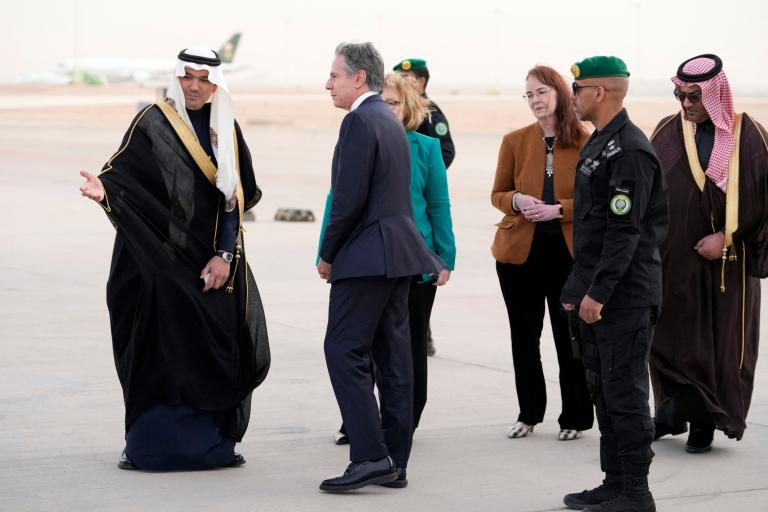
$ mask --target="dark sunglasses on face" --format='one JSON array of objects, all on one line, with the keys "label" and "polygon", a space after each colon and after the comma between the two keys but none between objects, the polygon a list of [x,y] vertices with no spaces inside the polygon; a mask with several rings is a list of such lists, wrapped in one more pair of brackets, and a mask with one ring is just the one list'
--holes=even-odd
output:
[{"label": "dark sunglasses on face", "polygon": [[675,97],[682,103],[687,99],[691,104],[697,104],[701,99],[701,92],[690,93],[686,93],[678,90],[674,92]]},{"label": "dark sunglasses on face", "polygon": [[578,94],[579,90],[586,88],[591,88],[602,87],[607,91],[602,85],[580,85],[573,81],[571,85],[573,94],[576,95]]}]

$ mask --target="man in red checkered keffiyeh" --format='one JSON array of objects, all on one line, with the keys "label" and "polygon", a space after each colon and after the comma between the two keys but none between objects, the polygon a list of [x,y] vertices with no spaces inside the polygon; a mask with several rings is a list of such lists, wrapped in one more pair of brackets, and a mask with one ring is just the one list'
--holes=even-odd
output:
[{"label": "man in red checkered keffiyeh", "polygon": [[746,113],[735,114],[731,92],[720,58],[709,53],[691,58],[681,64],[672,80],[682,111],[664,118],[653,133],[651,141],[661,163],[669,197],[669,232],[660,249],[663,275],[662,310],[657,323],[650,358],[650,370],[655,400],[655,438],[689,432],[685,450],[692,454],[711,451],[715,430],[720,430],[729,438],[741,439],[744,434],[752,394],[759,342],[761,278],[768,277],[768,136],[763,127]]},{"label": "man in red checkered keffiyeh", "polygon": [[[732,95],[729,83],[722,69],[722,61],[715,55],[707,54],[692,58],[680,65],[676,75],[671,80],[676,86],[676,93],[680,99],[688,120],[698,124],[707,121],[698,119],[697,114],[706,115],[714,126],[714,145],[707,165],[703,165],[707,177],[724,190],[727,182],[729,161],[735,146],[733,133],[734,125],[734,112]],[[693,101],[699,91],[699,101]]]}]

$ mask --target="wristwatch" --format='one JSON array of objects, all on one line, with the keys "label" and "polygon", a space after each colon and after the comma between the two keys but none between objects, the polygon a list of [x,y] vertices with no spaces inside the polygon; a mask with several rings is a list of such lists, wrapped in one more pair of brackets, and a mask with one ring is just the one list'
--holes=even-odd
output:
[{"label": "wristwatch", "polygon": [[233,261],[234,257],[233,253],[227,251],[221,250],[217,250],[217,255],[222,258],[225,262],[230,263]]}]

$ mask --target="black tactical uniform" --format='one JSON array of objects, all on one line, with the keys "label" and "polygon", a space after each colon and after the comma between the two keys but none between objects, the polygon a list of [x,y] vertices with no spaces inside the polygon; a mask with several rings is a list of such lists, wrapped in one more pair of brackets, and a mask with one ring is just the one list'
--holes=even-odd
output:
[{"label": "black tactical uniform", "polygon": [[588,381],[595,405],[601,434],[601,467],[610,479],[638,479],[645,481],[653,454],[651,447],[655,427],[649,412],[648,358],[654,325],[661,299],[661,262],[658,247],[665,235],[668,221],[666,195],[660,164],[648,139],[629,119],[624,109],[599,132],[595,132],[582,150],[577,172],[574,200],[574,241],[575,263],[561,295],[562,303],[579,305],[585,294],[604,306],[601,312],[602,319],[592,324],[579,321],[583,358]]},{"label": "black tactical uniform", "polygon": [[[455,148],[450,133],[447,119],[435,102],[431,100],[429,107],[431,110],[417,130],[416,132],[439,139],[441,147],[442,156],[446,169],[450,166],[455,156]],[[422,95],[426,98],[428,96]]]}]

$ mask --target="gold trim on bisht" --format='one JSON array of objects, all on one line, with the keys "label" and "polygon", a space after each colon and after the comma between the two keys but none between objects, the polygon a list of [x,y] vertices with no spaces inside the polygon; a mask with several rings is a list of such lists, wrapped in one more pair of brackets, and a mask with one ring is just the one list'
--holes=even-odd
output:
[{"label": "gold trim on bisht", "polygon": [[[217,169],[200,144],[198,139],[194,132],[183,120],[175,109],[166,101],[160,101],[156,103],[165,116],[198,166],[212,185],[216,187],[216,177]],[[240,258],[240,247],[243,228],[242,225],[244,213],[244,193],[240,177],[239,152],[235,129],[233,133],[235,157],[235,167],[238,177],[238,181],[235,192],[237,197],[239,218],[238,229],[238,240],[236,248],[235,260],[236,264],[229,284],[226,288],[227,293],[233,293],[234,281],[234,275],[237,269],[237,264]]]},{"label": "gold trim on bisht", "polygon": [[194,160],[212,185],[216,186],[216,175],[217,169],[198,141],[197,137],[193,131],[183,120],[175,109],[165,101],[160,101],[156,103],[171,125]]},{"label": "gold trim on bisht", "polygon": [[[139,122],[150,108],[153,105],[148,105],[141,113],[134,122],[131,127],[125,144],[121,147],[112,156],[99,174],[103,174],[111,170],[113,160],[123,152],[124,152],[127,147],[130,143],[135,129]],[[106,190],[105,191],[105,196],[103,201],[106,201],[106,206],[100,202],[98,203],[107,213],[111,213],[111,208]]]},{"label": "gold trim on bisht", "polygon": [[[734,121],[734,132],[735,146],[730,158],[727,178],[726,193],[725,240],[722,258],[723,264],[721,284],[721,292],[725,293],[724,278],[724,268],[727,257],[728,249],[731,248],[731,255],[730,260],[737,260],[737,254],[733,248],[733,234],[738,228],[739,194],[739,164],[741,125],[742,114],[736,114]],[[690,168],[694,179],[699,189],[703,191],[706,179],[706,175],[699,162],[694,133],[694,123],[685,120],[682,110],[680,114],[682,124],[684,143]]]}]

